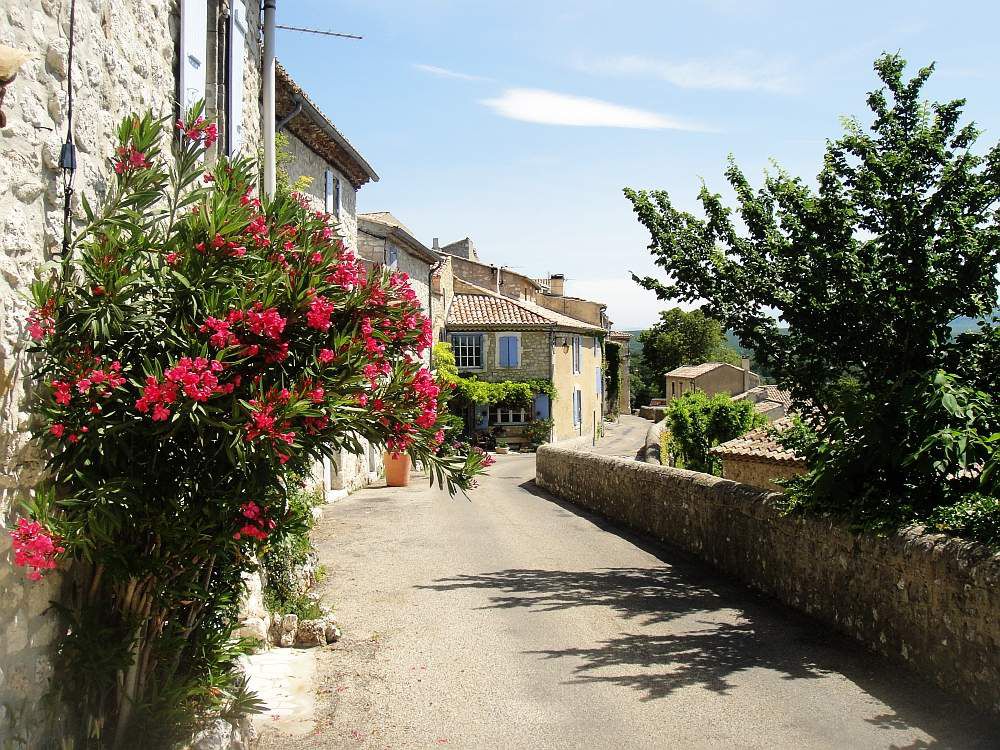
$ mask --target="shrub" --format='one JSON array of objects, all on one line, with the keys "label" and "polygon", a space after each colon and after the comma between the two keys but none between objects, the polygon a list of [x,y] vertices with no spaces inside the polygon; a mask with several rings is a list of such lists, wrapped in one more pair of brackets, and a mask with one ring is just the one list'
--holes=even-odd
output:
[{"label": "shrub", "polygon": [[108,196],[99,212],[84,200],[86,223],[59,267],[32,287],[36,307],[27,326],[36,343],[36,435],[49,452],[50,484],[39,489],[32,513],[44,531],[76,566],[72,593],[62,610],[69,626],[58,648],[54,690],[67,705],[82,746],[169,744],[190,731],[192,725],[245,703],[231,667],[239,651],[229,642],[241,595],[241,577],[267,539],[278,538],[297,522],[284,478],[343,448],[358,449],[358,435],[393,451],[407,451],[453,491],[471,486],[483,460],[476,452],[437,455],[443,433],[436,416],[440,391],[418,356],[430,344],[431,332],[405,275],[377,267],[370,272],[338,241],[329,216],[312,211],[300,196],[284,188],[272,198],[255,196],[255,164],[242,158],[203,166],[204,150],[215,140],[215,126],[200,117],[200,104],[177,127],[168,160],[161,152],[165,122],[133,115],[122,121]]},{"label": "shrub", "polygon": [[766,424],[767,419],[757,412],[753,403],[745,400],[733,401],[728,394],[722,393],[710,397],[701,391],[694,391],[671,401],[666,414],[666,426],[670,433],[671,451],[680,466],[695,471],[717,474],[721,474],[721,461],[708,453],[716,445],[740,436],[749,430]]}]

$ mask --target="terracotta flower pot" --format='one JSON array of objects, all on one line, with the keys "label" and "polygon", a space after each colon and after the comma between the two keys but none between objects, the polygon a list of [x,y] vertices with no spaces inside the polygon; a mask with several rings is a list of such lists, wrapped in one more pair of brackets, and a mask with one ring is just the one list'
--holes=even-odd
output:
[{"label": "terracotta flower pot", "polygon": [[408,486],[409,480],[411,462],[408,454],[396,454],[387,452],[384,457],[386,481],[388,487],[399,487]]}]

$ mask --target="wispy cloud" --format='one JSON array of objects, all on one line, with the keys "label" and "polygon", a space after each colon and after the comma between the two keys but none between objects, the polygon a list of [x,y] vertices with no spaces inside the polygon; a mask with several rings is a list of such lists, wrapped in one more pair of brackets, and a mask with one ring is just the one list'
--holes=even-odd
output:
[{"label": "wispy cloud", "polygon": [[483,104],[503,117],[526,122],[554,125],[592,127],[607,127],[657,130],[665,129],[707,132],[712,129],[654,112],[620,105],[597,99],[566,94],[539,89],[521,88],[511,88],[505,90],[500,97],[482,100]]},{"label": "wispy cloud", "polygon": [[486,77],[459,72],[432,65],[424,64],[413,64],[414,68],[420,71],[434,76],[459,80],[470,81],[488,81],[492,79]]},{"label": "wispy cloud", "polygon": [[722,59],[695,59],[678,62],[633,55],[625,55],[580,63],[578,67],[587,72],[611,75],[638,76],[658,78],[683,88],[746,91],[762,91],[774,93],[792,93],[798,89],[798,83],[788,63],[761,60],[751,55]]}]

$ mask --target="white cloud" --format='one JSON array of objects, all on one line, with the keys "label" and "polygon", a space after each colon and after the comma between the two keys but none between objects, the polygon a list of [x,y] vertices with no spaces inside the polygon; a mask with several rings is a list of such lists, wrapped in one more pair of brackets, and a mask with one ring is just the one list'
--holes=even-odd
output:
[{"label": "white cloud", "polygon": [[468,81],[488,81],[492,79],[481,76],[463,73],[436,66],[424,64],[413,64],[414,68],[422,72],[439,77]]},{"label": "white cloud", "polygon": [[513,88],[505,90],[501,96],[480,102],[505,118],[528,122],[553,125],[626,128],[639,129],[663,129],[705,131],[710,129],[691,123],[687,123],[665,115],[645,110],[620,105],[593,98],[570,95],[540,89]]},{"label": "white cloud", "polygon": [[770,61],[762,61],[751,54],[727,59],[695,59],[679,62],[632,55],[627,55],[582,63],[578,67],[587,72],[614,75],[642,76],[658,78],[682,88],[745,91],[762,91],[774,93],[791,93],[797,90],[798,83],[788,64]]}]

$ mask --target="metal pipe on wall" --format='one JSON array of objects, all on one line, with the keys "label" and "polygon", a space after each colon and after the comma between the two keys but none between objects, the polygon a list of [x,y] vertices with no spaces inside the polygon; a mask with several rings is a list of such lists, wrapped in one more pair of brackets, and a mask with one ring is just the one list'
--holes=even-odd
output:
[{"label": "metal pipe on wall", "polygon": [[276,0],[264,0],[263,5],[262,93],[263,170],[263,190],[265,195],[273,197],[276,186],[275,126],[275,32]]}]

